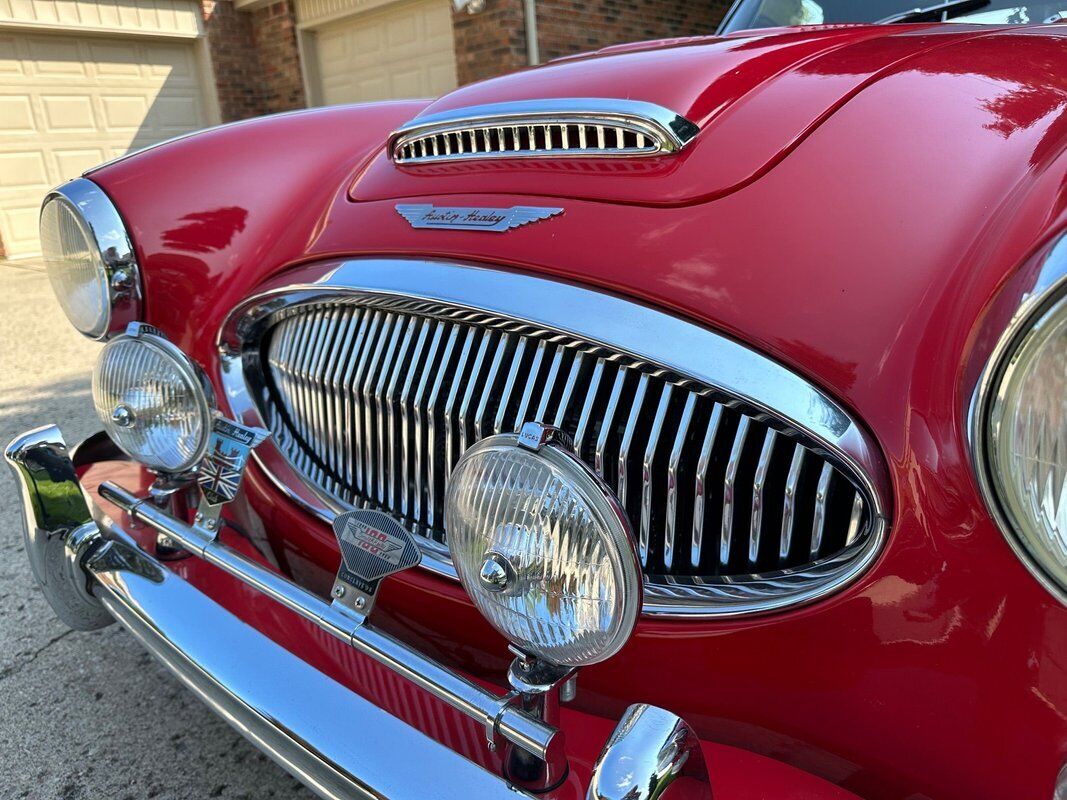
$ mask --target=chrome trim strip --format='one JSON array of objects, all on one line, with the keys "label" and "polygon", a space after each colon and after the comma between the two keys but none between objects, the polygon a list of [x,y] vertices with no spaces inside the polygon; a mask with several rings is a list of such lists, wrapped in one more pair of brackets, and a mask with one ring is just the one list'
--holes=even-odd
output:
[{"label": "chrome trim strip", "polygon": [[1063,587],[1045,571],[1025,546],[1002,508],[996,492],[987,453],[989,415],[1004,368],[1041,316],[1067,297],[1067,234],[1061,234],[1049,250],[1030,288],[1021,295],[1019,303],[1007,325],[1000,333],[974,388],[966,411],[970,456],[981,494],[991,515],[1014,553],[1038,582],[1063,605],[1067,605],[1067,587]]},{"label": "chrome trim strip", "polygon": [[[493,158],[632,157],[674,153],[685,147],[699,132],[698,126],[676,113],[651,102],[614,98],[559,98],[514,101],[461,108],[416,117],[393,132],[389,138],[388,151],[395,162],[401,164],[437,163],[452,161]],[[568,125],[580,126],[578,148],[571,147]],[[585,126],[597,129],[597,147],[590,147],[586,141]],[[634,134],[636,147],[626,147],[623,142],[623,131]],[[615,146],[609,146],[605,136],[605,126],[615,131]],[[553,127],[559,127],[561,148],[554,147],[552,137]],[[528,148],[520,148],[521,128],[525,129]],[[512,147],[508,149],[505,139],[505,128],[512,132]],[[457,136],[457,152],[451,152],[449,136]],[[446,143],[445,153],[438,152],[437,136]],[[495,149],[489,138],[490,129],[497,134]],[[469,136],[470,147],[463,147],[464,136]],[[434,145],[432,154],[425,146],[428,140]]]},{"label": "chrome trim strip", "polygon": [[50,201],[63,202],[73,209],[77,218],[95,244],[105,271],[108,290],[108,312],[103,331],[99,335],[78,331],[88,338],[101,341],[124,331],[129,324],[141,318],[143,302],[143,284],[131,236],[116,206],[97,184],[85,178],[77,178],[55,188],[46,195],[41,207],[41,213]]},{"label": "chrome trim strip", "polygon": [[[754,587],[715,587],[739,598],[710,610],[699,596],[703,588],[652,586],[645,596],[645,614],[719,616],[766,611],[815,600],[851,582],[870,565],[880,551],[887,532],[889,484],[882,460],[871,438],[840,405],[798,375],[744,345],[685,320],[641,304],[567,283],[470,265],[414,259],[359,259],[329,263],[324,277],[313,283],[282,287],[250,298],[231,312],[219,333],[222,379],[229,408],[237,418],[251,424],[260,418],[246,382],[243,347],[254,347],[262,331],[282,311],[297,305],[347,298],[423,300],[508,319],[544,330],[563,333],[691,378],[734,397],[781,425],[797,429],[820,444],[822,450],[843,465],[871,500],[872,529],[859,551],[851,550],[784,577],[789,580],[836,571],[816,588],[778,597]],[[269,441],[255,450],[255,461],[283,493],[324,520],[330,520],[345,507],[308,484]],[[601,475],[608,454],[607,437],[618,408],[626,372],[618,372],[596,445],[596,469]],[[455,577],[444,546],[423,538],[424,566],[443,575]],[[510,398],[522,353],[517,347],[503,399]],[[503,429],[505,402],[496,415],[497,430]],[[426,413],[426,405],[417,403],[416,414]],[[256,364],[256,353],[248,351],[249,364]],[[421,441],[415,448],[416,459],[421,455]]]}]

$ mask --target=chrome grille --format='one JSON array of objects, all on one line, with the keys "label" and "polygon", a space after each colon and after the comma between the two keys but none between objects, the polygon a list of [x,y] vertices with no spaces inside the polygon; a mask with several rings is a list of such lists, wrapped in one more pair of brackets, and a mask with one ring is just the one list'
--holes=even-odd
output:
[{"label": "chrome grille", "polygon": [[615,490],[632,523],[649,592],[671,596],[710,589],[732,599],[779,593],[792,582],[813,581],[853,557],[873,530],[869,501],[847,472],[808,437],[719,390],[594,343],[508,319],[431,302],[368,296],[296,306],[275,316],[258,351],[265,380],[259,405],[278,447],[301,474],[344,505],[371,505],[394,513],[425,538],[446,547],[442,505],[447,478],[464,449],[484,436],[518,429],[524,421],[538,420],[558,425],[574,438],[574,450]]},{"label": "chrome grille", "polygon": [[514,102],[454,110],[415,119],[393,134],[390,149],[394,162],[402,164],[421,164],[472,159],[643,156],[674,152],[685,146],[699,131],[695,125],[682,117],[654,104],[635,101],[596,98]]}]

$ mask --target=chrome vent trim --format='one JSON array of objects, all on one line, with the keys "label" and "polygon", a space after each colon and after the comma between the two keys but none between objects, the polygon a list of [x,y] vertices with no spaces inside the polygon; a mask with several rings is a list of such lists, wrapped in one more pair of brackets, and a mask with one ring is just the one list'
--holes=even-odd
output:
[{"label": "chrome vent trim", "polygon": [[697,126],[674,112],[652,103],[605,98],[570,98],[564,99],[521,101],[464,108],[415,118],[392,134],[388,149],[394,162],[406,165],[503,158],[637,157],[674,153],[686,146],[700,131]]},{"label": "chrome vent trim", "polygon": [[630,514],[647,578],[645,613],[720,616],[775,610],[820,598],[853,580],[879,553],[887,529],[884,470],[867,436],[838,405],[794,374],[731,340],[647,307],[567,284],[462,265],[402,260],[363,260],[340,263],[315,285],[288,287],[248,301],[232,313],[220,336],[226,395],[239,418],[272,428],[276,441],[260,447],[256,459],[282,490],[326,520],[355,504],[385,508],[404,518],[421,534],[426,566],[454,577],[439,525],[444,481],[462,450],[477,439],[539,417],[572,431],[579,454],[615,488]]}]

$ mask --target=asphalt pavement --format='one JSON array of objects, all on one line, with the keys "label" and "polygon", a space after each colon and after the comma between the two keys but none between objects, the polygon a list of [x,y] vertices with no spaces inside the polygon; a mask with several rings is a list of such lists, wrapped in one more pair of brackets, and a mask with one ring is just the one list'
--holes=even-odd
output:
[{"label": "asphalt pavement", "polygon": [[[117,624],[93,633],[72,632],[56,619],[34,583],[24,552],[21,513],[14,482],[7,468],[0,468],[0,798],[42,800],[120,800],[208,798],[311,800],[312,795],[202,705]],[[65,319],[42,272],[0,264],[0,446],[27,429],[57,422],[71,445],[99,429],[90,398],[90,372],[100,346],[78,335]]]}]

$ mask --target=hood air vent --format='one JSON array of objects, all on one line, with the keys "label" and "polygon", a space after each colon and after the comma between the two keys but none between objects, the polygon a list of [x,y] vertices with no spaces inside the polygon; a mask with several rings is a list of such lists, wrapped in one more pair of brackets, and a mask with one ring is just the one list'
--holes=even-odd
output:
[{"label": "hood air vent", "polygon": [[687,145],[699,131],[697,126],[683,117],[660,106],[648,102],[600,98],[520,101],[464,108],[416,118],[391,135],[389,150],[395,163],[416,164],[497,158],[625,157],[652,156],[677,152]]}]

